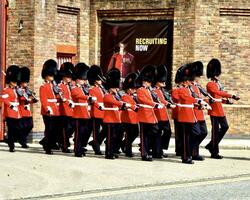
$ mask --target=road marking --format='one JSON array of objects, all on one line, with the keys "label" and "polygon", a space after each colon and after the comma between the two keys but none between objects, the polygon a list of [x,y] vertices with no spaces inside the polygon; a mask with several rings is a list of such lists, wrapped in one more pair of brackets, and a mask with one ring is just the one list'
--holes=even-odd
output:
[{"label": "road marking", "polygon": [[61,200],[67,200],[69,199],[74,200],[85,199],[101,197],[111,196],[141,192],[157,191],[162,190],[179,188],[186,187],[191,187],[209,185],[216,184],[229,183],[250,180],[250,174],[245,174],[247,175],[242,175],[237,177],[221,178],[223,179],[219,178],[214,180],[211,179],[207,180],[201,180],[194,182],[171,183],[168,184],[164,182],[164,185],[140,186],[135,186],[135,188],[116,188],[105,191],[106,190],[98,191],[86,192],[71,194],[66,194],[51,196],[46,198],[42,198],[42,199]]}]

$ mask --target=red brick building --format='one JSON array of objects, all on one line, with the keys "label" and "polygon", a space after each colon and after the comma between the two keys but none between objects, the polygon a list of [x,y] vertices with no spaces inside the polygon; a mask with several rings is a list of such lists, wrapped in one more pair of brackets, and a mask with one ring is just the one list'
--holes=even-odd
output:
[{"label": "red brick building", "polygon": [[[250,64],[250,1],[245,0],[152,0],[62,0],[9,0],[8,10],[7,31],[7,43],[6,60],[7,66],[14,63],[20,65],[26,65],[30,67],[33,77],[31,83],[32,88],[37,92],[42,80],[40,74],[42,65],[45,60],[49,58],[58,59],[60,63],[65,60],[71,60],[75,62],[81,61],[90,64],[100,64],[101,30],[101,24],[103,20],[117,21],[140,20],[164,20],[169,19],[173,20],[173,44],[172,73],[174,74],[176,70],[181,64],[197,60],[201,60],[206,65],[211,58],[215,57],[221,60],[223,68],[223,74],[222,79],[228,91],[238,91],[242,99],[237,106],[229,106],[226,108],[228,119],[231,125],[229,132],[235,134],[239,133],[250,134],[250,130],[249,125],[250,121],[249,78],[248,67]],[[39,104],[33,107],[34,120],[35,126],[34,130],[35,135],[43,132],[43,124],[41,120]],[[5,22],[1,19],[1,28]],[[1,58],[4,53],[1,49]],[[204,76],[204,85],[207,80]],[[1,29],[1,34],[5,33]],[[21,23],[22,29],[19,29]],[[2,2],[1,9],[3,9]]]}]

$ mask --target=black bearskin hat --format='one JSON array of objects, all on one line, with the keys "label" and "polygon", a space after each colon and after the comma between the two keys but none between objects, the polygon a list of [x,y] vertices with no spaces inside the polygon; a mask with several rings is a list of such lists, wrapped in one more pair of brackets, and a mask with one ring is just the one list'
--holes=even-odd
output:
[{"label": "black bearskin hat", "polygon": [[72,78],[72,77],[74,73],[74,65],[70,62],[66,62],[62,64],[60,68],[60,71],[59,72],[61,77],[67,77]]},{"label": "black bearskin hat", "polygon": [[145,66],[144,66],[140,72],[139,77],[140,80],[143,81],[151,82],[152,83],[156,77],[156,67],[152,65],[147,65]]},{"label": "black bearskin hat", "polygon": [[97,80],[101,80],[103,79],[103,75],[102,71],[100,67],[96,65],[92,65],[89,70],[87,75],[88,79],[90,85],[94,85],[95,81]]},{"label": "black bearskin hat", "polygon": [[210,60],[210,61],[207,66],[207,78],[214,78],[215,76],[219,76],[221,73],[221,64],[219,60],[217,59],[214,59]]},{"label": "black bearskin hat", "polygon": [[136,73],[131,73],[127,75],[123,83],[123,89],[126,90],[132,88],[137,88],[138,86],[138,85],[136,81],[138,77],[138,74]]},{"label": "black bearskin hat", "polygon": [[203,76],[203,67],[204,69],[203,64],[201,61],[197,61],[193,63],[193,67],[195,68],[195,75],[198,77]]},{"label": "black bearskin hat", "polygon": [[57,66],[57,62],[55,60],[51,59],[50,59],[46,61],[45,62],[43,65],[42,74],[41,74],[43,79],[47,76],[55,76],[53,77],[57,76],[58,72]]},{"label": "black bearskin hat", "polygon": [[87,80],[87,75],[89,68],[85,63],[78,63],[75,67],[75,72],[74,77],[75,81],[76,79]]},{"label": "black bearskin hat", "polygon": [[119,88],[120,86],[120,81],[121,75],[120,71],[116,68],[113,68],[111,69],[107,72],[105,85],[106,89],[115,88]]},{"label": "black bearskin hat", "polygon": [[20,76],[21,74],[20,82],[24,82],[29,83],[30,79],[30,71],[28,67],[24,67],[20,68]]},{"label": "black bearskin hat", "polygon": [[155,81],[156,82],[166,82],[167,80],[167,69],[165,65],[159,65],[157,68],[157,75]]},{"label": "black bearskin hat", "polygon": [[9,84],[11,82],[20,82],[20,69],[19,67],[15,65],[12,65],[8,67],[6,73],[6,83]]},{"label": "black bearskin hat", "polygon": [[190,80],[191,74],[192,74],[192,70],[190,69],[192,69],[190,64],[184,64],[186,65],[182,65],[181,68],[180,66],[176,73],[175,79],[175,83],[178,84],[185,81]]}]

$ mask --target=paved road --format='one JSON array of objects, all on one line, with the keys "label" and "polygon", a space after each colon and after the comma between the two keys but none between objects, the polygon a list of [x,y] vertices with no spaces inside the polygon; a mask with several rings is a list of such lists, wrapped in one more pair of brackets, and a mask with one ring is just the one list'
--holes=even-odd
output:
[{"label": "paved road", "polygon": [[[104,196],[103,191],[107,191],[109,196],[116,198],[113,194],[118,195],[123,195],[122,192],[126,192],[126,199],[135,197],[135,194],[142,195],[146,192],[145,196],[140,196],[144,199],[147,196],[154,195],[151,199],[158,199],[157,196],[169,194],[164,191],[169,190],[173,195],[178,191],[178,187],[185,191],[189,184],[193,184],[198,183],[198,185],[192,185],[194,189],[201,184],[208,181],[223,180],[236,180],[242,181],[250,177],[250,150],[222,150],[220,153],[226,157],[221,160],[210,159],[207,151],[202,149],[201,154],[206,156],[206,160],[202,162],[197,162],[193,165],[188,165],[182,164],[180,158],[173,155],[174,149],[169,149],[170,157],[162,160],[155,160],[152,162],[144,162],[140,160],[138,149],[134,149],[137,153],[136,157],[132,159],[128,159],[123,156],[115,160],[110,160],[104,159],[104,156],[96,156],[90,151],[85,158],[75,158],[72,153],[67,155],[57,152],[52,156],[44,154],[41,148],[33,144],[29,150],[17,148],[15,153],[8,153],[8,147],[4,144],[0,144],[0,199],[18,199],[23,198],[34,199],[58,199],[63,200],[80,199]],[[244,191],[244,185],[240,186],[236,186]],[[132,191],[134,187],[141,190]],[[208,193],[212,193],[208,187]],[[169,188],[169,184],[174,187]],[[222,192],[222,190],[217,191]],[[92,194],[92,196],[87,195]]]},{"label": "paved road", "polygon": [[[202,185],[197,187],[197,184],[191,184],[187,186],[183,185],[180,187],[177,185],[172,188],[160,188],[158,191],[156,187],[153,191],[146,190],[139,192],[126,191],[122,194],[116,194],[111,192],[107,193],[100,194],[95,197],[87,196],[83,197],[79,197],[79,199],[84,199],[88,198],[90,200],[143,200],[147,199],[162,200],[172,199],[177,200],[212,200],[250,200],[250,177],[249,180],[245,180],[241,181],[220,183],[212,182],[208,183],[208,185],[204,185],[204,183],[197,183]],[[122,191],[119,192],[122,193]]]}]

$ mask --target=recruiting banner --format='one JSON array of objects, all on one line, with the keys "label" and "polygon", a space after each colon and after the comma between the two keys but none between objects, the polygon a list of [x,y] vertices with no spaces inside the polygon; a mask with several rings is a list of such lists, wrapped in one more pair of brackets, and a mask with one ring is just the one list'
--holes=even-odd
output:
[{"label": "recruiting banner", "polygon": [[101,66],[104,72],[113,67],[119,68],[124,78],[127,73],[133,72],[139,70],[144,66],[148,64],[156,65],[165,64],[169,71],[168,75],[170,80],[171,75],[172,63],[173,35],[173,20],[135,21],[107,21],[103,20],[101,27]]}]

